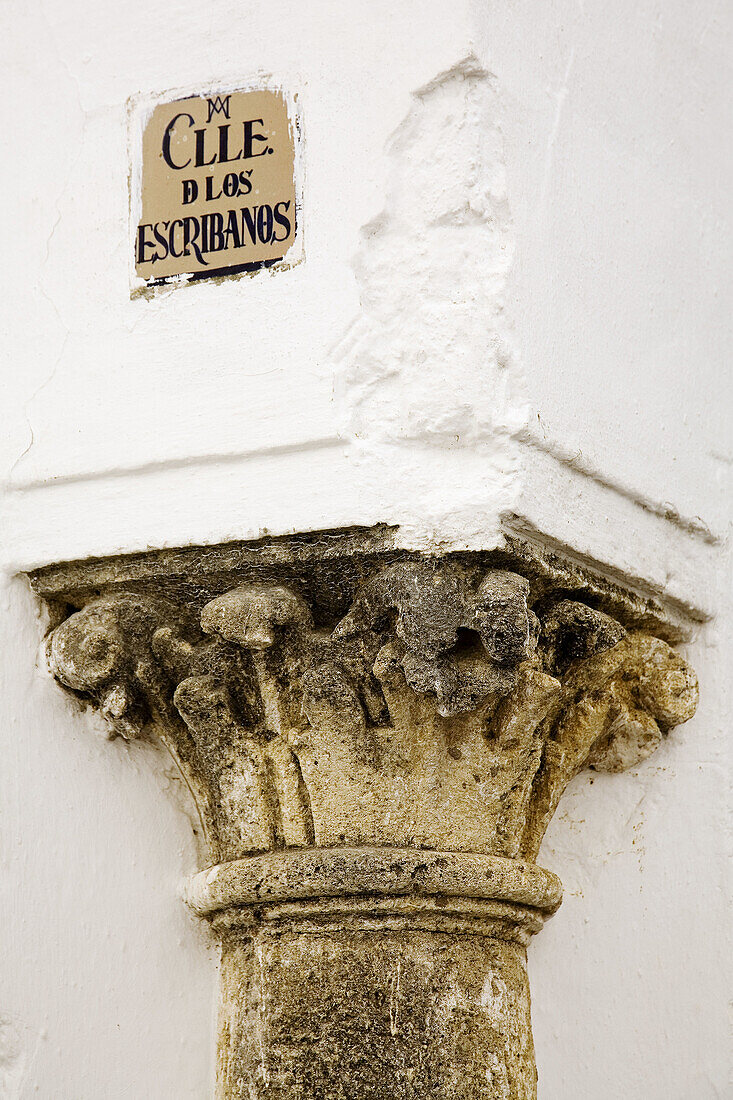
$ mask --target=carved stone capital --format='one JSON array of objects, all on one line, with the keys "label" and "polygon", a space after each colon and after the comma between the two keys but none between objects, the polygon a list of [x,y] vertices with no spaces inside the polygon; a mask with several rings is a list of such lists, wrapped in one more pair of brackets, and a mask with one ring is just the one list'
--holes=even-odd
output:
[{"label": "carved stone capital", "polygon": [[[532,863],[564,788],[583,767],[619,772],[639,763],[696,710],[695,675],[666,641],[675,631],[657,606],[523,547],[499,554],[454,554],[432,559],[341,539],[323,544],[283,540],[260,547],[179,553],[178,558],[123,559],[119,569],[101,562],[38,572],[33,582],[46,599],[65,600],[68,615],[48,636],[49,668],[68,690],[99,707],[115,737],[158,736],[179,763],[200,812],[212,864],[192,881],[189,901],[223,936],[223,997],[217,1096],[222,1098],[347,1097],[533,1097],[535,1079],[523,952],[529,937],[560,902],[560,882]],[[393,990],[395,973],[404,975],[410,1012]],[[375,1040],[382,1044],[375,1068],[363,1069]],[[312,1013],[303,1006],[298,981],[310,989]],[[446,982],[460,993],[446,1000]]]}]

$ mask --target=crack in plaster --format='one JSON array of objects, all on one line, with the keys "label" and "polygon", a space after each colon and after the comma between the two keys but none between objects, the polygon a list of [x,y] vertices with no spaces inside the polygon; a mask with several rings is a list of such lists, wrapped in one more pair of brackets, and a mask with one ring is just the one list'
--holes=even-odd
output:
[{"label": "crack in plaster", "polygon": [[[41,392],[53,381],[63,358],[69,339],[69,330],[67,329],[64,335],[60,350],[50,371],[22,405],[22,415],[26,423],[29,434],[29,439],[25,447],[16,458],[12,464],[5,480],[5,487],[14,489],[20,487],[13,484],[13,476],[17,468],[33,447],[36,437],[30,414],[30,408]],[[42,286],[40,286],[41,292],[47,299],[60,319],[56,306],[48,296]]]},{"label": "crack in plaster", "polygon": [[68,165],[54,203],[54,216],[50,231],[47,237],[38,286],[41,294],[47,301],[56,315],[63,334],[60,350],[50,371],[22,405],[22,415],[27,424],[29,439],[26,445],[13,462],[5,480],[5,486],[12,488],[13,473],[30,452],[37,440],[30,414],[31,406],[43,390],[53,381],[65,353],[71,331],[63,319],[57,305],[46,289],[44,282],[51,254],[51,247],[62,217],[61,204],[68,190],[73,174],[82,155],[84,131],[87,125],[88,113],[83,106],[79,82],[64,56],[59,44],[55,25],[46,5],[42,3],[41,7],[49,41],[59,64],[73,88],[78,110],[80,131],[76,144],[76,154]]}]

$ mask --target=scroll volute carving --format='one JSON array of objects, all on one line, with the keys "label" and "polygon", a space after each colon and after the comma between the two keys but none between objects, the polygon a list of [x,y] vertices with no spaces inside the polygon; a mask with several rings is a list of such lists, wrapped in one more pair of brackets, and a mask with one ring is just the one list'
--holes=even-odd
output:
[{"label": "scroll volute carving", "polygon": [[562,599],[532,605],[527,579],[507,570],[483,571],[451,561],[406,561],[377,570],[362,585],[344,618],[327,628],[314,626],[307,594],[279,584],[240,586],[213,599],[197,614],[174,603],[133,594],[100,597],[69,617],[51,636],[48,655],[53,673],[66,687],[99,706],[115,734],[133,738],[154,727],[178,761],[198,803],[214,860],[230,860],[252,852],[284,847],[356,845],[411,846],[534,858],[563,789],[584,765],[615,772],[634,765],[655,749],[667,731],[693,714],[698,694],[693,672],[665,642],[649,635],[627,632],[620,623],[583,603]]}]

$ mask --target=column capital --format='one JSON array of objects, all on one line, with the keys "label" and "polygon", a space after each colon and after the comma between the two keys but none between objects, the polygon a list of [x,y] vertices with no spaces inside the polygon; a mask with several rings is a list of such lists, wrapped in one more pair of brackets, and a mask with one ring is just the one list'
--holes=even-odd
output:
[{"label": "column capital", "polygon": [[603,599],[580,582],[575,592],[540,579],[522,560],[493,562],[490,555],[460,554],[432,557],[386,553],[352,557],[347,573],[325,555],[291,569],[267,566],[215,581],[211,573],[188,571],[173,585],[169,575],[114,583],[98,594],[76,595],[80,606],[52,631],[48,641],[49,667],[62,685],[99,708],[114,735],[130,738],[157,733],[176,758],[199,806],[213,861],[240,859],[248,854],[293,847],[380,846],[471,851],[512,858],[534,858],[565,785],[584,767],[616,772],[634,766],[654,751],[672,728],[692,716],[697,702],[697,681],[685,661],[647,625],[602,609]]}]

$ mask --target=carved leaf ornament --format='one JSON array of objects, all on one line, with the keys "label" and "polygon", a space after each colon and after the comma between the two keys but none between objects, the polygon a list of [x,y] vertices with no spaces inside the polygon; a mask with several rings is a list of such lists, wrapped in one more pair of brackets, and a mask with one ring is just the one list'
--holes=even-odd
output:
[{"label": "carved leaf ornament", "polygon": [[115,734],[129,739],[156,731],[174,756],[196,799],[214,861],[285,847],[380,845],[471,851],[533,860],[564,788],[583,767],[617,772],[634,766],[654,751],[668,731],[694,714],[699,690],[693,672],[669,645],[653,635],[632,631],[585,603],[563,598],[529,605],[530,585],[519,573],[494,569],[480,574],[453,562],[409,561],[376,570],[361,587],[346,615],[330,629],[315,627],[306,598],[288,586],[247,584],[208,601],[197,617],[181,604],[131,593],[94,598],[54,630],[47,645],[50,668],[59,681],[78,696],[98,706]]}]

